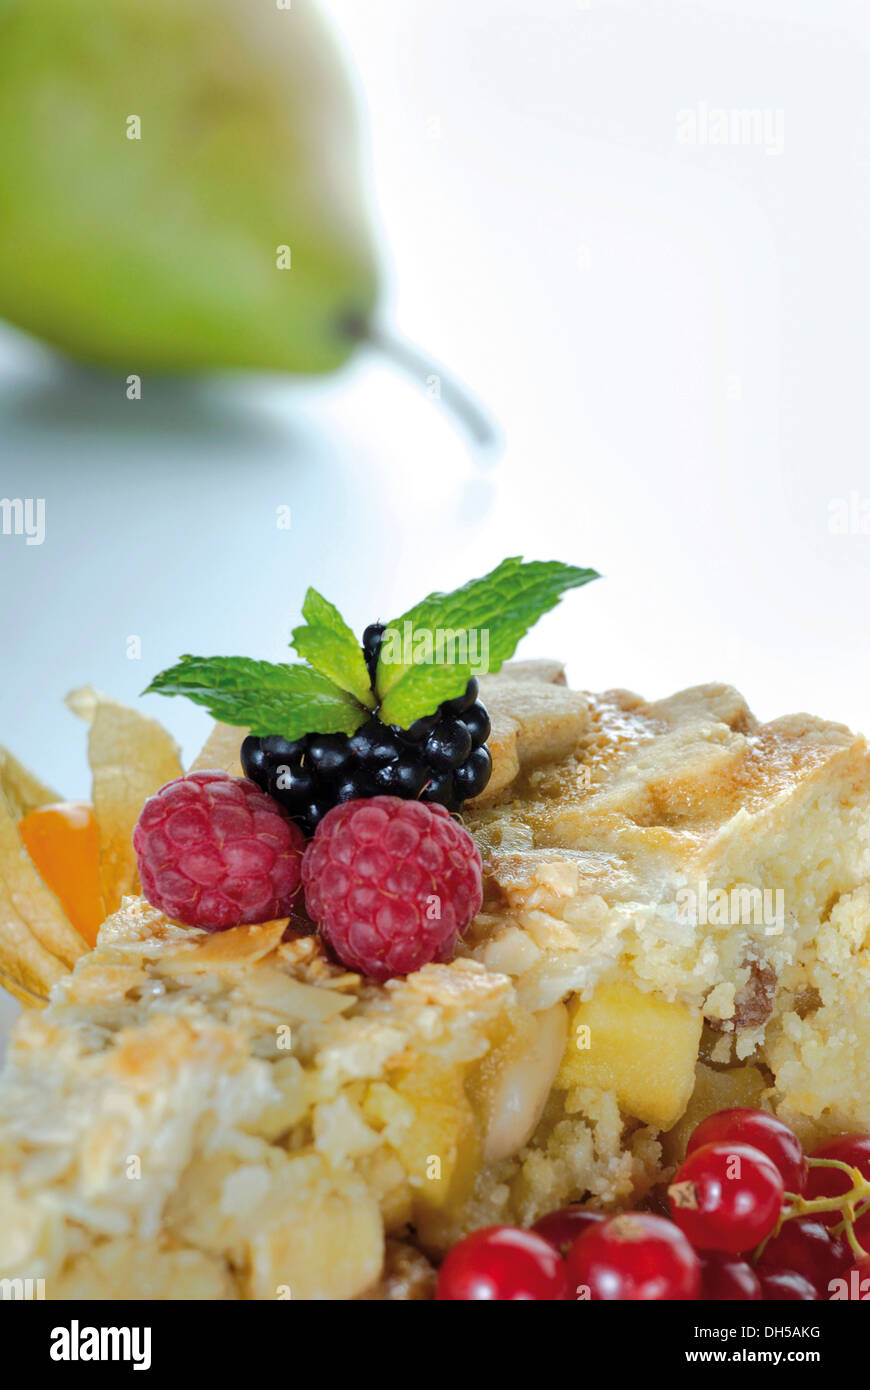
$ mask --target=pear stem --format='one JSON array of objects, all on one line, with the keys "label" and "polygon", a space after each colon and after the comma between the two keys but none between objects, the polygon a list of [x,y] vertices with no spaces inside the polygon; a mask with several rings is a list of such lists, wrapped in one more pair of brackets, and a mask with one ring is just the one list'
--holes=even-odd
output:
[{"label": "pear stem", "polygon": [[432,396],[431,386],[437,386],[435,396],[455,418],[478,450],[492,449],[498,441],[499,435],[492,418],[461,383],[444,371],[435,360],[414,345],[387,329],[360,320],[350,319],[344,325],[346,333],[358,342],[366,344],[380,352],[394,365],[402,369]]}]

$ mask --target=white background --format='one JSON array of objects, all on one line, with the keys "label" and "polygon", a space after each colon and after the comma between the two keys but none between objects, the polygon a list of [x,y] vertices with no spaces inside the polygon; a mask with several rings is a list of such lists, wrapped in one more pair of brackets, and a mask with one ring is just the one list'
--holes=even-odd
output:
[{"label": "white background", "polygon": [[[132,701],[153,673],[185,650],[281,658],[306,585],[314,582],[357,624],[392,616],[431,588],[453,586],[513,553],[596,566],[607,578],[568,598],[527,640],[525,654],[560,654],[580,686],[629,686],[655,697],[700,680],[732,680],[764,718],[801,708],[870,728],[870,657],[865,643],[870,535],[830,533],[829,506],[837,498],[868,497],[866,404],[870,329],[870,115],[867,76],[870,17],[862,0],[327,0],[357,69],[371,140],[374,191],[389,270],[385,316],[471,384],[502,425],[501,456],[477,459],[433,402],[372,356],[328,382],[294,384],[274,377],[163,386],[146,382],[142,402],[130,405],[117,384],[70,371],[16,334],[0,332],[0,495],[45,497],[48,533],[41,548],[0,537],[0,738],[67,797],[88,795],[84,731],[60,704],[67,689],[87,681]],[[785,147],[688,145],[677,141],[679,112],[700,106],[782,111]],[[141,706],[165,720],[192,756],[207,729],[207,715],[180,702],[149,697]],[[292,530],[276,529],[275,508],[292,506]],[[142,660],[126,659],[128,636],[141,637]]]}]

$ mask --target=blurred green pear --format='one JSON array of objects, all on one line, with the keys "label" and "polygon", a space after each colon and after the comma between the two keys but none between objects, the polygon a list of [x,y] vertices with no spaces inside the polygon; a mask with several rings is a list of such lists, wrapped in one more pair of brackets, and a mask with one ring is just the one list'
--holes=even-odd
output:
[{"label": "blurred green pear", "polygon": [[312,0],[180,0],[0,0],[0,316],[83,360],[125,370],[184,371],[237,366],[317,373],[338,367],[354,348],[351,324],[363,332],[375,304],[379,277],[360,164],[360,139],[347,73]]}]

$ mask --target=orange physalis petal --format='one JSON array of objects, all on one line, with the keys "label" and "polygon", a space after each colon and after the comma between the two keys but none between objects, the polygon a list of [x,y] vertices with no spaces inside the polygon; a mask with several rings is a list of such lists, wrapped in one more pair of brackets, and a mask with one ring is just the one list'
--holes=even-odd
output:
[{"label": "orange physalis petal", "polygon": [[99,874],[99,835],[93,808],[85,802],[61,802],[42,806],[26,815],[19,823],[19,831],[23,842],[42,879],[59,900],[71,923],[91,946],[95,943],[97,931],[105,917]]}]

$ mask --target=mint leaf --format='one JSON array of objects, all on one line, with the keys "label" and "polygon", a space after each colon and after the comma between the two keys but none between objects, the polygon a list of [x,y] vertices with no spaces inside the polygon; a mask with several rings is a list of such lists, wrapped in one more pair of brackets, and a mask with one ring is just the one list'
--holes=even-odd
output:
[{"label": "mint leaf", "polygon": [[183,696],[207,708],[214,718],[229,724],[247,728],[256,736],[277,735],[293,741],[308,732],[353,734],[367,716],[367,711],[349,694],[316,670],[304,665],[275,664],[238,657],[201,657],[183,655],[176,665],[158,674],[144,692]]},{"label": "mint leaf", "polygon": [[336,608],[314,589],[309,586],[302,610],[307,625],[298,627],[292,631],[292,644],[300,656],[319,672],[355,697],[369,708],[373,708],[375,701],[361,647],[353,633]]},{"label": "mint leaf", "polygon": [[435,711],[443,700],[451,699],[463,693],[471,676],[477,673],[470,664],[455,663],[439,665],[420,662],[407,668],[405,674],[384,699],[377,715],[385,723],[407,729],[416,720]]},{"label": "mint leaf", "polygon": [[565,592],[599,578],[597,572],[552,561],[524,562],[520,556],[504,560],[496,569],[448,594],[435,592],[386,627],[376,675],[376,690],[380,701],[379,718],[405,728],[416,719],[432,712],[441,701],[461,695],[471,675],[496,671],[512,656],[519,641],[542,615],[554,607]]}]

